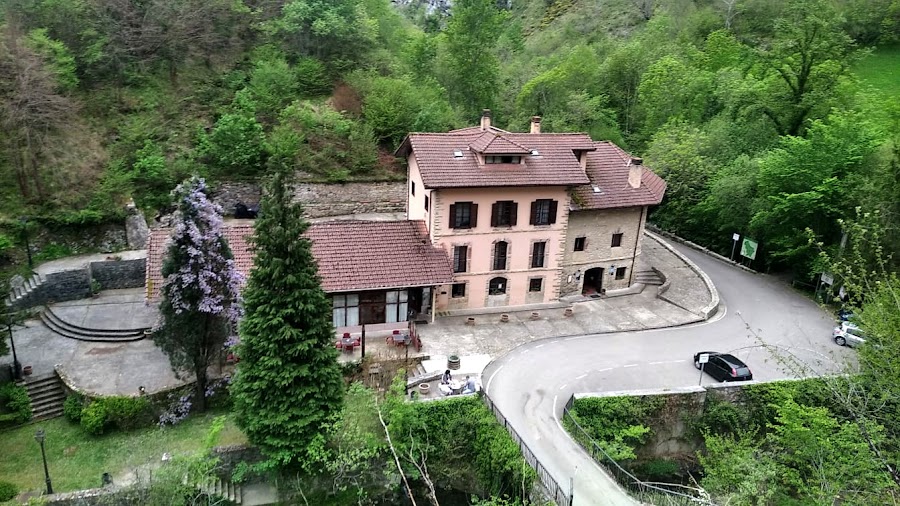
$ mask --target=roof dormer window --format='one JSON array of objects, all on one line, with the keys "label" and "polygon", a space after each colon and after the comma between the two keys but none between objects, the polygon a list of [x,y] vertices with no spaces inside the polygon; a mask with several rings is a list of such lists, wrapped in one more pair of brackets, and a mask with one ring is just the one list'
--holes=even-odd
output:
[{"label": "roof dormer window", "polygon": [[485,164],[520,164],[522,157],[517,155],[485,155]]}]

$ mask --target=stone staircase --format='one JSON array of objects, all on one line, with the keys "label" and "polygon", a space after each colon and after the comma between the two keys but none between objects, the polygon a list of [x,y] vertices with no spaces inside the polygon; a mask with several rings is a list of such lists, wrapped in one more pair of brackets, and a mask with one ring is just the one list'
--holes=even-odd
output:
[{"label": "stone staircase", "polygon": [[658,272],[654,270],[643,270],[635,272],[634,283],[639,283],[650,286],[650,285],[657,286],[663,285],[665,282],[665,278]]},{"label": "stone staircase", "polygon": [[33,273],[31,277],[26,280],[21,287],[13,287],[5,301],[6,306],[12,306],[22,299],[29,297],[31,293],[36,291],[43,283],[45,279],[39,273]]},{"label": "stone staircase", "polygon": [[243,493],[241,486],[230,481],[215,478],[205,483],[200,485],[199,488],[203,493],[210,497],[225,499],[231,503],[239,505],[243,503]]},{"label": "stone staircase", "polygon": [[66,395],[62,382],[58,376],[54,373],[46,376],[26,380],[25,385],[29,397],[31,401],[32,417],[33,421],[45,420],[63,415],[63,405]]},{"label": "stone staircase", "polygon": [[411,379],[422,376],[428,371],[423,367],[421,363],[417,363],[415,368],[411,368],[407,373],[407,379]]},{"label": "stone staircase", "polygon": [[43,324],[53,332],[61,336],[82,341],[97,342],[125,342],[136,341],[142,339],[146,336],[145,332],[147,328],[131,329],[94,329],[83,327],[67,322],[54,313],[50,307],[45,307],[39,316]]}]

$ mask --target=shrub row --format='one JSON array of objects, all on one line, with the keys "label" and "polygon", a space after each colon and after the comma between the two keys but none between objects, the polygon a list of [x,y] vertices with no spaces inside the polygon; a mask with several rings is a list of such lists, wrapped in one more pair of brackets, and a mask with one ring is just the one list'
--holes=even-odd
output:
[{"label": "shrub row", "polygon": [[144,397],[129,397],[119,396],[103,397],[89,400],[78,394],[72,394],[66,399],[63,409],[65,416],[72,421],[80,424],[84,430],[91,434],[100,435],[110,428],[122,430],[128,430],[150,424],[153,416],[151,405],[148,399]]}]

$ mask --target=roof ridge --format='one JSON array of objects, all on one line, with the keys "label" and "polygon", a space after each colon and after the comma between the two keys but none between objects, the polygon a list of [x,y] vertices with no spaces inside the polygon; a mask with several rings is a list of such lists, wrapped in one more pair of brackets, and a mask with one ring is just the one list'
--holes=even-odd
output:
[{"label": "roof ridge", "polygon": [[531,150],[530,149],[511,139],[502,135],[503,134],[497,134],[494,139],[487,145],[489,146],[498,138],[500,138],[518,147],[527,152]]}]

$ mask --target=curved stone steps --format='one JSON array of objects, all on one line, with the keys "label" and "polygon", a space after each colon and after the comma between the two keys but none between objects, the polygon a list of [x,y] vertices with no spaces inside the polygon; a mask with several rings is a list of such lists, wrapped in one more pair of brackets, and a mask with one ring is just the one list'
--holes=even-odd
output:
[{"label": "curved stone steps", "polygon": [[87,328],[66,322],[58,316],[47,306],[39,315],[43,324],[53,332],[64,337],[83,341],[98,342],[127,342],[140,340],[145,337],[145,329],[93,329]]}]

